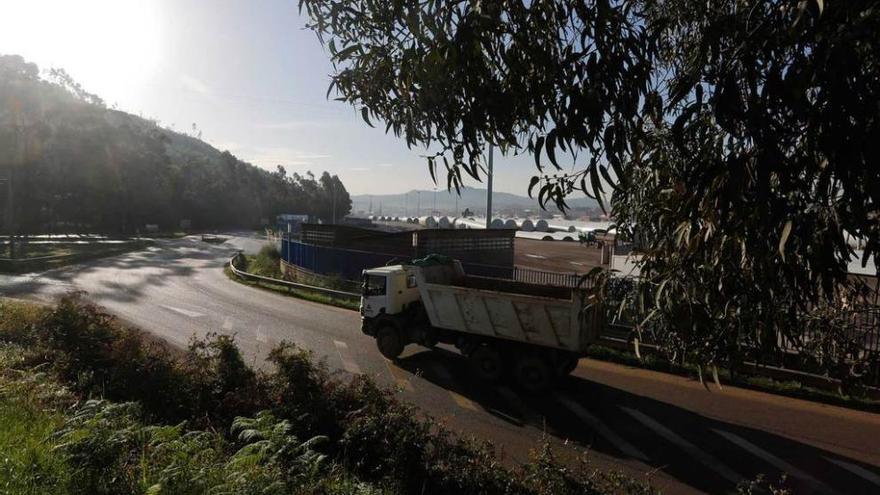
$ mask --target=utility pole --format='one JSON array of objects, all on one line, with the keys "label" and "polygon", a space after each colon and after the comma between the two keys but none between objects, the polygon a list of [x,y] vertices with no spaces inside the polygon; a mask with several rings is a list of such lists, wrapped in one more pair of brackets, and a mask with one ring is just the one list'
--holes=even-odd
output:
[{"label": "utility pole", "polygon": [[487,192],[486,224],[486,229],[490,229],[492,220],[492,206],[493,184],[493,151],[494,147],[490,143],[489,147],[488,162]]},{"label": "utility pole", "polygon": [[9,257],[14,259],[16,257],[15,238],[14,199],[13,174],[13,167],[24,163],[26,154],[25,145],[25,125],[22,121],[21,115],[18,115],[17,124],[16,146],[18,151],[18,160],[10,164],[7,170],[7,176],[5,180],[7,187],[7,196],[5,218],[5,224],[8,235],[9,243]]},{"label": "utility pole", "polygon": [[437,189],[435,185],[434,189],[433,200],[433,208],[432,215],[437,214]]},{"label": "utility pole", "polygon": [[336,225],[336,185],[334,181],[333,185],[332,194],[332,224]]},{"label": "utility pole", "polygon": [[13,214],[13,187],[12,168],[10,167],[7,171],[7,178],[0,178],[0,183],[6,183],[7,187],[5,214],[4,223],[7,233],[9,241],[9,258],[15,258],[14,239],[14,228],[13,223],[14,219]]}]

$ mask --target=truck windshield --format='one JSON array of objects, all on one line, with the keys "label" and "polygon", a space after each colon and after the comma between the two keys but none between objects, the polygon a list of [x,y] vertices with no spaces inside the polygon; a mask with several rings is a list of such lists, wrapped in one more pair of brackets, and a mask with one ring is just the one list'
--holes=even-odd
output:
[{"label": "truck windshield", "polygon": [[363,292],[365,296],[378,296],[386,294],[386,279],[384,276],[374,275],[367,275],[364,279]]}]

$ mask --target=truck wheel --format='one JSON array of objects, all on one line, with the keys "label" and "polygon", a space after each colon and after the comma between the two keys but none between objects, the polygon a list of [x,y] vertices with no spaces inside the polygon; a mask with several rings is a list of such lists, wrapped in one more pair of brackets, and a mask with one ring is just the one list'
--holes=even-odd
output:
[{"label": "truck wheel", "polygon": [[553,381],[554,375],[553,371],[545,360],[535,356],[526,355],[519,358],[514,367],[514,376],[520,386],[528,393],[540,393],[548,390],[551,386]]},{"label": "truck wheel", "polygon": [[399,333],[396,329],[390,326],[383,326],[377,331],[376,338],[377,346],[381,354],[385,357],[392,360],[398,358],[403,351],[404,345]]},{"label": "truck wheel", "polygon": [[503,374],[504,368],[502,357],[498,351],[488,346],[481,345],[474,350],[469,357],[472,366],[476,374],[481,380],[492,383],[499,380]]}]

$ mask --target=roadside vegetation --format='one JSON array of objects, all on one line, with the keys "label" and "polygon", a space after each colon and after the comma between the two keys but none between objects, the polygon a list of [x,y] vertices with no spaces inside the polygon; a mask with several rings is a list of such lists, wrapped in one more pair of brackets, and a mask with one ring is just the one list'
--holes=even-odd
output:
[{"label": "roadside vegetation", "polygon": [[251,273],[267,277],[279,279],[283,277],[280,266],[281,254],[277,248],[273,245],[265,245],[260,250],[256,256],[245,257],[245,268]]},{"label": "roadside vegetation", "polygon": [[0,387],[0,483],[5,493],[148,494],[255,493],[400,494],[562,494],[655,493],[648,484],[618,474],[593,470],[586,462],[576,467],[562,465],[548,446],[536,446],[531,463],[515,468],[505,467],[487,445],[458,437],[414,407],[403,403],[366,377],[335,375],[304,350],[286,342],[270,352],[271,371],[256,371],[248,367],[231,337],[219,336],[192,342],[187,350],[178,353],[124,325],[73,293],[61,299],[56,307],[38,307],[0,301]]},{"label": "roadside vegetation", "polygon": [[[320,292],[305,289],[293,288],[282,284],[238,278],[227,265],[223,272],[232,280],[243,284],[310,301],[358,311],[359,301],[353,298],[337,297]],[[265,245],[257,255],[244,255],[237,257],[236,268],[252,274],[279,280],[285,280],[280,267],[281,255],[277,248],[271,245]],[[351,291],[351,284],[347,284],[340,278],[316,277],[297,281],[302,284],[336,290]]]}]

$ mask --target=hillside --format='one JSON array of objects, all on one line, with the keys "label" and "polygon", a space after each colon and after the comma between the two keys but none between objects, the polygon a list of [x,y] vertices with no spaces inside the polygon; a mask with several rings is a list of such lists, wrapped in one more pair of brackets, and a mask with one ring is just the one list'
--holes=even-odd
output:
[{"label": "hillside", "polygon": [[[419,203],[421,207],[421,214],[426,215],[434,208],[435,192],[428,190],[413,190],[405,193],[385,195],[352,195],[352,210],[356,212],[361,211],[369,213],[371,202],[373,213],[379,214],[380,205],[383,214],[416,216]],[[448,214],[468,208],[477,213],[484,213],[486,204],[486,189],[474,188],[462,188],[460,197],[456,196],[455,191],[437,190],[436,195],[436,209],[442,213]],[[511,213],[523,214],[528,210],[536,214],[540,209],[536,199],[504,192],[496,192],[493,196],[493,209],[500,213],[506,210]],[[597,203],[589,197],[568,199],[569,206],[573,208],[590,208],[597,207]]]},{"label": "hillside", "polygon": [[[0,180],[12,182],[12,231],[18,234],[52,232],[82,232],[133,233],[152,223],[165,230],[178,229],[184,220],[196,228],[252,227],[283,212],[308,213],[328,220],[332,214],[334,192],[338,212],[347,213],[350,202],[343,184],[334,176],[288,176],[282,169],[272,172],[251,165],[192,136],[166,129],[147,119],[106,107],[100,98],[85,91],[63,71],[54,70],[44,73],[18,56],[0,55]],[[6,218],[10,194],[5,186],[0,191],[0,218]]]}]

